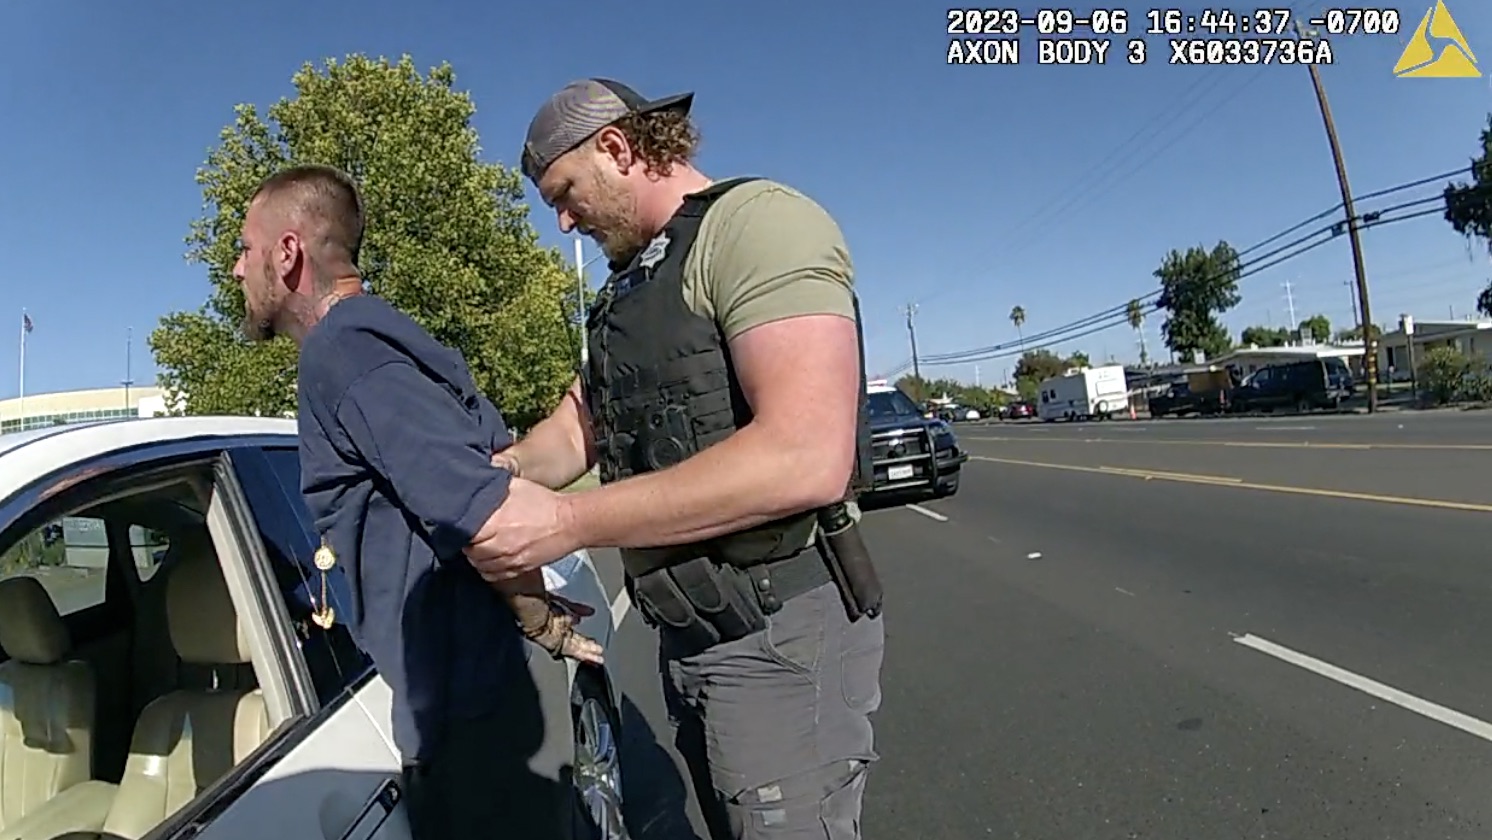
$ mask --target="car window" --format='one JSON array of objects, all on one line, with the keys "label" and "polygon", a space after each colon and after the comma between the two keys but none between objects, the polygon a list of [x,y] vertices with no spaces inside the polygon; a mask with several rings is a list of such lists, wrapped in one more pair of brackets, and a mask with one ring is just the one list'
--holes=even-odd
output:
[{"label": "car window", "polygon": [[918,417],[922,414],[915,403],[900,390],[870,392],[867,402],[868,414],[871,420],[898,418]]},{"label": "car window", "polygon": [[[329,702],[361,677],[371,666],[371,661],[356,645],[345,623],[354,609],[341,567],[332,569],[326,576],[326,594],[322,594],[321,573],[311,562],[318,543],[300,493],[298,453],[293,449],[248,449],[232,453],[238,476],[266,548],[282,598],[301,644],[301,650],[322,704]],[[332,627],[324,628],[313,619],[324,603],[332,606]]]},{"label": "car window", "polygon": [[[25,668],[6,668],[0,675],[0,692],[9,721],[71,721],[61,747],[45,733],[21,726],[0,726],[0,748],[9,766],[46,768],[44,772],[0,773],[0,799],[6,803],[6,817],[44,825],[110,826],[109,836],[144,837],[184,805],[250,756],[272,730],[260,683],[260,663],[245,655],[230,622],[243,612],[223,580],[223,556],[206,523],[204,488],[211,474],[206,462],[161,464],[144,448],[104,476],[89,466],[76,467],[56,493],[17,498],[8,513],[12,525],[0,533],[0,578],[36,578],[62,615],[67,631],[60,644],[33,646]],[[155,790],[161,778],[190,780],[184,796],[172,795],[141,809],[138,794],[73,796],[72,788],[86,781],[102,792]],[[18,641],[48,637],[51,617],[32,609],[1,615]],[[168,588],[188,586],[188,598],[204,607],[188,610],[172,608]],[[184,732],[192,732],[194,749],[160,748]],[[232,692],[240,702],[224,705],[220,697]]]},{"label": "car window", "polygon": [[130,524],[128,531],[130,548],[137,576],[141,582],[150,580],[163,562],[170,547],[170,535],[167,531]]},{"label": "car window", "polygon": [[104,603],[106,599],[109,544],[105,521],[96,517],[66,516],[49,521],[26,534],[0,554],[0,579],[22,576],[31,576],[41,583],[62,615],[66,616]]}]

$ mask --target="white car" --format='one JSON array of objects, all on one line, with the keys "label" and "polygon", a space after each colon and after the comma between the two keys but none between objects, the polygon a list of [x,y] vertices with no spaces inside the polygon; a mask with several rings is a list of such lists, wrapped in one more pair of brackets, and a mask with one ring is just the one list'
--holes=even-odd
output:
[{"label": "white car", "polygon": [[[346,616],[346,582],[335,567],[324,582],[311,560],[318,542],[300,495],[296,427],[292,419],[189,416],[64,426],[0,436],[0,739],[0,840],[51,840],[62,837],[317,840],[403,840],[409,836],[391,727],[391,693],[339,619],[318,622],[313,610],[324,603]],[[573,783],[578,838],[624,838],[618,763],[619,697],[604,669],[556,663],[541,654],[529,658],[547,719],[568,722],[574,734]],[[595,609],[579,629],[607,646],[613,629],[608,598],[589,557],[582,552],[556,562],[546,573],[551,589]]]}]

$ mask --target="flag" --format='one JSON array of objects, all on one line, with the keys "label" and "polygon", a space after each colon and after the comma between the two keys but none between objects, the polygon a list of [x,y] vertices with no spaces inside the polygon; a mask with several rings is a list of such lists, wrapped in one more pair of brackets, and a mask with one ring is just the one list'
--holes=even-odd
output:
[{"label": "flag", "polygon": [[30,333],[33,329],[33,323],[29,316],[29,314],[23,313],[23,332]]}]

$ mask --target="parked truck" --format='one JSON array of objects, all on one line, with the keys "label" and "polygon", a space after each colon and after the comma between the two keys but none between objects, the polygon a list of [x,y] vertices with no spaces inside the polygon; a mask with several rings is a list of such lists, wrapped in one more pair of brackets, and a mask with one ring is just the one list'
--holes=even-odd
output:
[{"label": "parked truck", "polygon": [[1210,368],[1205,370],[1189,372],[1185,378],[1172,383],[1165,393],[1151,398],[1148,402],[1148,409],[1151,417],[1184,416],[1191,414],[1211,415],[1224,413],[1229,410],[1232,390],[1237,386],[1237,379],[1234,373],[1226,368]]}]

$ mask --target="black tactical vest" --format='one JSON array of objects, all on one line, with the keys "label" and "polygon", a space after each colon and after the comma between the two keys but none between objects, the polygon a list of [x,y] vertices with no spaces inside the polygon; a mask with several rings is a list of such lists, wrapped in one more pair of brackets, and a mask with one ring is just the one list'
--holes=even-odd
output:
[{"label": "black tactical vest", "polygon": [[[737,380],[719,324],[690,310],[683,296],[683,269],[706,212],[721,195],[752,178],[718,183],[689,197],[652,242],[625,265],[617,265],[587,316],[589,356],[583,375],[585,397],[592,420],[602,484],[671,466],[725,439],[751,420],[751,411]],[[633,577],[702,556],[743,567],[790,557],[811,545],[816,527],[816,513],[811,511],[697,544],[621,551],[625,568]],[[868,418],[866,410],[862,337],[862,394],[855,475],[847,495],[857,495],[871,474]]]}]

